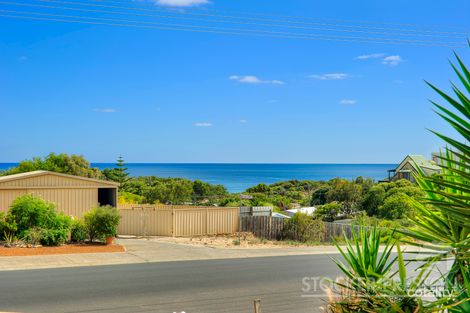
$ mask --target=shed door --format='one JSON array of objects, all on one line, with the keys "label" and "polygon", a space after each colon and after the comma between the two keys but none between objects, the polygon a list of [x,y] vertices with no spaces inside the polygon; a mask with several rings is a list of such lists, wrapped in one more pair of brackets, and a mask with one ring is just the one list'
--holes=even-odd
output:
[{"label": "shed door", "polygon": [[101,206],[109,205],[115,207],[117,206],[117,197],[116,188],[98,188],[98,201]]}]

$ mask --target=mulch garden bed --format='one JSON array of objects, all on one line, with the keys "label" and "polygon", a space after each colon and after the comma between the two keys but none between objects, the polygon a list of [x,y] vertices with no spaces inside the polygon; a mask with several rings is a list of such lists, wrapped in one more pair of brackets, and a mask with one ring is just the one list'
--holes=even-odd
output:
[{"label": "mulch garden bed", "polygon": [[116,245],[92,244],[70,244],[54,247],[13,247],[9,248],[0,246],[0,256],[27,256],[42,255],[65,254],[92,253],[121,252],[125,252],[124,246],[115,244]]}]

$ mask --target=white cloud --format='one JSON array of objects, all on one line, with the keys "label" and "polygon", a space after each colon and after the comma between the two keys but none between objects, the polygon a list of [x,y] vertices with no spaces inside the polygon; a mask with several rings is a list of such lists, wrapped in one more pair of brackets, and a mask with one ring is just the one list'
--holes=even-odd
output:
[{"label": "white cloud", "polygon": [[117,111],[116,109],[112,108],[98,108],[100,109],[95,109],[92,111],[103,113],[116,113]]},{"label": "white cloud", "polygon": [[178,7],[188,7],[201,5],[210,3],[210,1],[206,0],[156,0],[155,2],[156,4],[161,6]]},{"label": "white cloud", "polygon": [[403,62],[403,60],[400,55],[389,55],[382,53],[376,53],[372,54],[362,55],[354,58],[358,60],[375,59],[380,59],[382,60],[381,64],[392,66],[396,66],[402,62]]},{"label": "white cloud", "polygon": [[386,57],[382,60],[382,64],[388,65],[391,66],[396,66],[402,62],[403,62],[403,59],[398,55],[391,55]]},{"label": "white cloud", "polygon": [[310,75],[309,77],[320,80],[343,80],[349,77],[349,75],[345,73],[328,73],[326,74],[320,74]]},{"label": "white cloud", "polygon": [[283,81],[277,80],[262,80],[255,76],[251,75],[241,76],[237,75],[233,75],[229,77],[230,80],[234,80],[240,82],[240,83],[253,84],[266,84],[283,85],[284,83]]},{"label": "white cloud", "polygon": [[247,123],[248,121],[245,119],[240,119],[239,122],[243,124]]},{"label": "white cloud", "polygon": [[357,56],[355,59],[363,60],[366,59],[376,59],[385,57],[385,54],[383,53],[375,53],[373,54],[369,54]]},{"label": "white cloud", "polygon": [[193,124],[194,126],[199,127],[212,127],[213,125],[212,123],[206,122],[197,122]]},{"label": "white cloud", "polygon": [[344,99],[340,101],[340,104],[347,105],[353,105],[357,103],[357,100],[351,99]]}]

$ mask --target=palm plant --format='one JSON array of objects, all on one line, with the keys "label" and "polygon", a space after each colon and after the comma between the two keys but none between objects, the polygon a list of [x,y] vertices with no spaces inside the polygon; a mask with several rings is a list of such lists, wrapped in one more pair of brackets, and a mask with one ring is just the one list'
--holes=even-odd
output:
[{"label": "palm plant", "polygon": [[[464,87],[464,92],[452,83],[456,98],[451,97],[430,83],[427,84],[450,104],[454,111],[432,101],[436,109],[436,113],[446,121],[463,137],[464,141],[455,139],[437,132],[431,131],[447,143],[447,147],[439,157],[442,170],[439,175],[427,176],[418,168],[416,181],[425,194],[424,200],[415,202],[417,213],[412,219],[416,225],[413,229],[399,231],[413,239],[404,242],[433,250],[436,252],[424,258],[425,263],[419,269],[416,278],[409,279],[400,246],[390,238],[383,252],[379,255],[380,233],[377,229],[367,232],[361,228],[358,234],[354,231],[352,241],[346,240],[346,250],[337,247],[347,264],[334,260],[346,277],[345,282],[337,283],[341,290],[340,297],[329,302],[329,312],[336,312],[470,312],[470,146],[465,142],[470,141],[470,72],[456,53],[458,67],[450,63]],[[444,282],[445,294],[435,294],[435,298],[428,301],[416,296],[416,290],[429,289],[427,280],[436,262],[452,260],[451,269],[439,277],[432,285],[439,280]],[[398,257],[391,259],[391,250],[396,246]],[[392,264],[398,265],[398,272],[391,273]],[[395,278],[398,273],[399,279]]]},{"label": "palm plant", "polygon": [[347,265],[336,259],[333,260],[347,277],[352,280],[376,281],[388,273],[397,258],[391,258],[391,254],[395,244],[395,241],[392,236],[387,238],[383,252],[380,252],[382,237],[382,231],[376,227],[372,227],[369,231],[365,226],[360,226],[358,231],[352,227],[352,240],[348,240],[348,236],[344,235],[344,239],[346,244],[345,250],[342,249],[337,242],[334,243],[340,253],[345,260]]},{"label": "palm plant", "polygon": [[[418,274],[412,278],[408,275],[402,251],[398,243],[391,237],[387,240],[382,250],[380,245],[382,232],[375,227],[369,230],[361,227],[358,233],[353,230],[353,237],[350,242],[345,234],[346,246],[345,250],[336,244],[339,251],[345,260],[345,264],[335,258],[334,260],[345,276],[346,280],[333,283],[338,290],[337,297],[331,296],[328,305],[328,312],[336,313],[357,312],[388,312],[392,313],[442,312],[446,309],[452,309],[456,304],[448,300],[452,297],[442,297],[437,301],[433,299],[427,300],[417,295],[424,291],[431,293],[429,278],[432,272],[431,263],[427,263],[418,270]],[[392,258],[391,253],[395,247],[398,255]],[[392,265],[396,265],[399,269],[392,273]]]},{"label": "palm plant", "polygon": [[456,53],[458,67],[451,63],[452,67],[465,89],[461,90],[452,82],[452,89],[456,97],[454,98],[428,82],[426,83],[441,96],[455,110],[453,111],[433,101],[437,113],[463,137],[464,141],[452,138],[435,131],[433,133],[446,142],[447,146],[444,152],[438,156],[442,170],[439,175],[427,176],[420,170],[416,176],[417,183],[425,193],[423,201],[414,203],[418,213],[412,218],[416,225],[414,229],[403,232],[419,241],[409,243],[434,250],[436,255],[428,257],[428,261],[435,261],[454,260],[449,272],[445,274],[445,280],[448,291],[461,293],[454,301],[461,303],[449,311],[462,312],[470,312],[470,302],[466,301],[470,294],[470,187],[470,147],[467,143],[470,139],[470,72]]}]

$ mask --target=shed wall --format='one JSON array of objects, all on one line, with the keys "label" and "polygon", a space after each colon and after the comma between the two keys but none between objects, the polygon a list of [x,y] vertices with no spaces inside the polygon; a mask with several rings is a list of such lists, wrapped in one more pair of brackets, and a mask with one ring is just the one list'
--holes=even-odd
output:
[{"label": "shed wall", "polygon": [[67,215],[72,215],[80,218],[85,212],[98,205],[98,188],[64,189],[63,188],[57,189],[53,188],[47,189],[41,189],[18,189],[0,190],[0,211],[7,212],[14,199],[24,194],[28,193],[39,196],[47,201],[55,203],[58,211],[65,213]]}]

